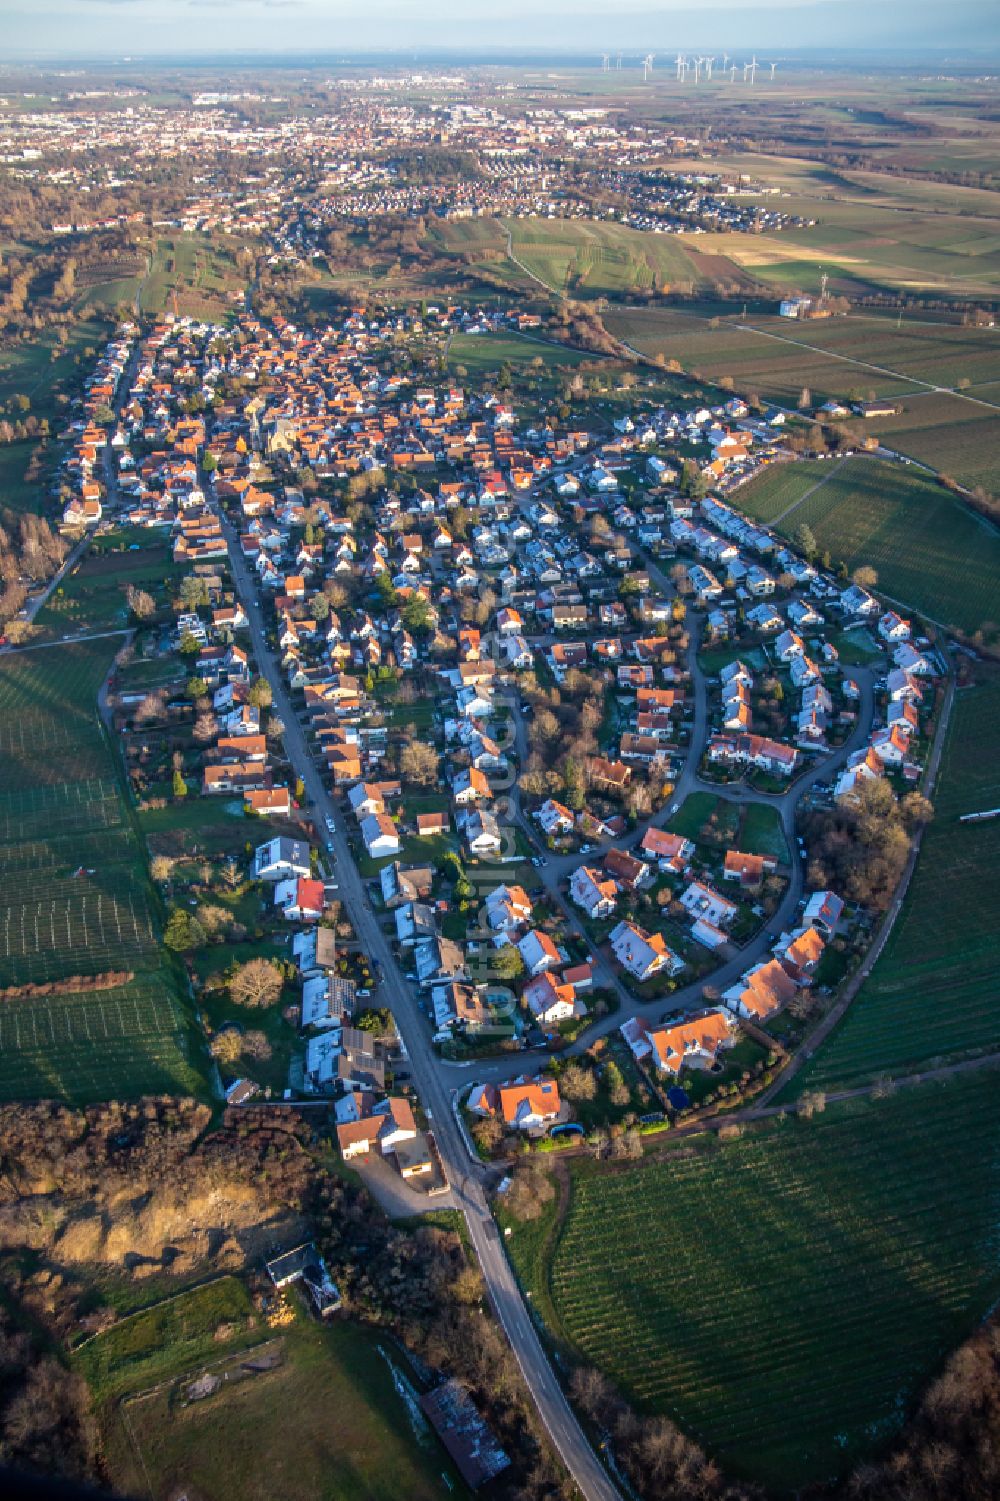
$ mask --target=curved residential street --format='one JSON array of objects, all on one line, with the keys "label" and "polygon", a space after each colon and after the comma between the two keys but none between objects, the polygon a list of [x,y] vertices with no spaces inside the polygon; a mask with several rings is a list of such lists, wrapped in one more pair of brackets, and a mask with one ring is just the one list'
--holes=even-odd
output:
[{"label": "curved residential street", "polygon": [[[844,745],[824,755],[817,754],[782,796],[760,793],[739,783],[722,784],[701,779],[697,773],[709,734],[708,684],[698,660],[703,622],[701,615],[690,614],[687,665],[693,690],[693,709],[684,764],[668,804],[652,817],[641,821],[626,839],[594,842],[594,860],[598,860],[612,847],[634,851],[650,827],[664,828],[689,794],[699,791],[722,796],[736,804],[760,803],[776,808],[789,850],[790,870],[787,889],[777,909],[740,951],[709,974],[663,998],[644,1004],[639,1002],[616,968],[598,951],[592,952],[595,984],[616,993],[621,1008],[587,1027],[565,1053],[572,1055],[586,1050],[598,1038],[618,1029],[629,1016],[641,1015],[650,1020],[665,1010],[690,1010],[700,1004],[703,985],[725,990],[749,967],[768,954],[776,938],[794,924],[804,890],[804,871],[796,840],[797,811],[803,799],[817,783],[829,781],[843,768],[849,756],[869,739],[874,713],[874,672],[853,666],[850,673],[860,688],[857,723]],[[547,895],[573,932],[590,942],[579,913],[563,890],[573,870],[582,863],[580,854],[546,855],[538,875]],[[476,1080],[493,1082],[543,1065],[551,1055],[541,1049],[476,1063]],[[546,850],[537,828],[522,810],[516,792],[510,799],[520,826],[540,854]],[[515,727],[517,759],[524,765],[528,748],[523,717],[518,716]],[[655,565],[647,569],[667,595],[673,592],[672,584]],[[438,1066],[458,1081],[467,1066],[439,1061]]]}]

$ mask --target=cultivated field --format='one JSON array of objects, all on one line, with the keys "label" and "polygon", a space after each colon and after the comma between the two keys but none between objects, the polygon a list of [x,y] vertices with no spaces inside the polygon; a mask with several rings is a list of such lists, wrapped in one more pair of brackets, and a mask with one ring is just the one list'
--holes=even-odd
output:
[{"label": "cultivated field", "polygon": [[527,1226],[523,1260],[518,1227],[508,1243],[520,1272],[555,1322],[554,1333],[588,1363],[603,1369],[643,1410],[667,1413],[733,1472],[765,1482],[781,1494],[847,1469],[897,1430],[908,1404],[953,1344],[967,1334],[1000,1293],[1000,1272],[995,1255],[996,1175],[1000,1168],[994,1073],[908,1090],[883,1101],[834,1106],[808,1121],[788,1121],[734,1141],[677,1151],[620,1172],[574,1161],[569,1212],[553,1246],[540,1256],[537,1235]]},{"label": "cultivated field", "polygon": [[0,1098],[59,1096],[78,1101],[156,1092],[202,1092],[205,1083],[192,1061],[198,1053],[173,971],[164,969],[159,941],[160,919],[142,847],[134,829],[96,709],[96,694],[112,658],[109,642],[97,641],[17,654],[0,661],[0,985],[39,985],[114,971],[131,971],[136,978],[112,989],[5,999],[0,1024]]},{"label": "cultivated field", "polygon": [[[781,210],[818,221],[778,233],[704,235],[683,243],[704,252],[718,251],[777,293],[793,290],[819,292],[822,273],[828,273],[831,291],[852,295],[872,291],[926,292],[951,299],[995,296],[1000,282],[1000,233],[995,196],[979,188],[856,170],[832,170],[824,164],[792,156],[743,154],[718,158],[718,168],[733,178],[743,172],[782,187]],[[826,98],[810,98],[806,106],[811,129],[823,122],[840,137],[848,131],[866,155],[882,155],[897,173],[901,160],[914,160],[914,152],[941,152],[939,101],[929,107],[927,141],[896,131],[884,115],[871,139],[866,139],[862,112]],[[962,163],[981,159],[991,170],[996,161],[995,142],[979,140],[956,141]],[[769,128],[777,138],[788,130],[788,99],[783,110],[774,115]],[[869,105],[881,114],[884,98]],[[797,98],[792,111],[800,111],[804,100]]]},{"label": "cultivated field", "polygon": [[897,416],[873,418],[864,425],[889,445],[970,486],[1000,487],[1000,387],[1000,336],[995,329],[954,326],[914,321],[897,325],[887,318],[858,316],[798,324],[778,317],[718,318],[653,308],[620,310],[605,317],[609,331],[649,357],[676,360],[689,375],[718,381],[729,378],[738,390],[793,406],[807,389],[814,404],[831,398],[844,402],[872,393],[893,398],[904,408]]},{"label": "cultivated field", "polygon": [[804,524],[810,527],[821,550],[829,550],[835,562],[843,559],[850,569],[866,563],[876,567],[883,592],[933,619],[971,634],[989,622],[1000,622],[1000,531],[943,489],[931,475],[889,462],[857,457],[841,462],[792,463],[774,466],[732,494],[732,504],[752,517],[773,523],[778,514],[785,513],[777,528],[793,538]]},{"label": "cultivated field", "polygon": [[1000,764],[995,751],[995,732],[1000,719],[1000,671],[980,669],[980,685],[961,691],[956,698],[940,776],[935,819],[925,832],[919,861],[901,913],[875,969],[835,1031],[789,1086],[789,1096],[813,1089],[845,1089],[885,1074],[897,1075],[1000,1046],[1000,899],[994,874],[1000,857],[1000,820],[960,825],[959,814],[1000,806]]},{"label": "cultivated field", "polygon": [[156,239],[144,247],[144,265],[139,269],[126,268],[130,274],[121,275],[119,266],[110,263],[105,273],[107,280],[100,280],[100,267],[92,270],[86,287],[78,296],[78,304],[109,308],[138,306],[143,313],[155,315],[173,307],[175,298],[178,314],[222,322],[232,310],[232,294],[242,289],[243,282],[234,261],[235,247],[204,234],[191,233]]}]

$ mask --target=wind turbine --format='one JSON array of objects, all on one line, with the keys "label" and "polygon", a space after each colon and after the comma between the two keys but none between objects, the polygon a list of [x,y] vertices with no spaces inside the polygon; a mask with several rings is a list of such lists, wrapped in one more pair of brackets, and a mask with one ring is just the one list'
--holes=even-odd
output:
[{"label": "wind turbine", "polygon": [[729,57],[728,53],[724,53],[722,67],[723,73],[727,70],[729,62]]},{"label": "wind turbine", "polygon": [[770,63],[771,75],[770,81],[773,83],[775,78],[775,73],[777,65],[778,64],[775,62]]},{"label": "wind turbine", "polygon": [[686,66],[686,60],[683,55],[678,52],[676,59],[676,78],[678,82],[682,82],[684,77]]},{"label": "wind turbine", "polygon": [[755,82],[755,76],[758,64],[755,55],[754,56],[750,64],[750,77],[751,87]]},{"label": "wind turbine", "polygon": [[694,58],[694,76],[696,85],[700,82],[701,70],[704,59],[700,57]]},{"label": "wind turbine", "polygon": [[609,72],[609,63],[610,59],[608,54],[602,54],[602,72]]},{"label": "wind turbine", "polygon": [[652,70],[654,58],[654,54],[648,54],[643,60],[643,82],[647,81]]},{"label": "wind turbine", "polygon": [[706,80],[711,82],[712,74],[712,70],[715,60],[714,56],[705,59],[706,71]]},{"label": "wind turbine", "polygon": [[749,70],[749,64],[744,62],[743,67],[743,82],[746,83],[747,81]]},{"label": "wind turbine", "polygon": [[729,67],[730,79],[731,84],[735,82],[735,78],[737,71],[737,65],[734,63]]},{"label": "wind turbine", "polygon": [[617,55],[616,65],[616,69],[620,71],[622,66],[622,54],[620,51]]}]

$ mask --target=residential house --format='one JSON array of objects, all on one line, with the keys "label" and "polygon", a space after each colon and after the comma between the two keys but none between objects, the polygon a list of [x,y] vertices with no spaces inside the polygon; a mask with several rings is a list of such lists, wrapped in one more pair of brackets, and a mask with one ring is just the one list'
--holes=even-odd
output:
[{"label": "residential house", "polygon": [[500,1114],[506,1126],[518,1130],[536,1132],[556,1121],[560,1115],[561,1104],[557,1082],[551,1078],[540,1076],[534,1080],[521,1080],[500,1088],[498,1101]]},{"label": "residential house", "polygon": [[646,831],[640,846],[644,856],[655,860],[659,869],[676,874],[683,873],[695,851],[693,842],[678,835],[650,827]]},{"label": "residential house", "polygon": [[731,1047],[736,1040],[736,1032],[731,1017],[721,1008],[709,1008],[675,1024],[652,1029],[643,1017],[631,1017],[621,1028],[621,1034],[638,1062],[651,1062],[659,1072],[677,1077],[683,1068],[710,1069],[715,1065],[722,1050]]},{"label": "residential house", "polygon": [[722,875],[725,880],[738,880],[743,887],[754,890],[760,887],[765,875],[774,871],[778,865],[775,857],[730,850],[725,855]]},{"label": "residential house", "polygon": [[591,920],[599,920],[613,915],[617,903],[618,888],[614,879],[602,879],[600,871],[586,866],[580,866],[572,873],[569,884],[569,890],[572,900],[585,911]]},{"label": "residential house", "polygon": [[663,971],[672,976],[684,968],[683,961],[668,948],[662,934],[647,932],[636,924],[629,921],[622,921],[610,933],[610,943],[616,958],[628,972],[641,982]]},{"label": "residential house", "polygon": [[323,881],[300,877],[290,879],[279,881],[274,890],[274,904],[281,909],[286,920],[312,922],[318,921],[323,914],[326,904]]},{"label": "residential house", "polygon": [[546,970],[559,967],[564,960],[550,935],[540,930],[532,929],[519,940],[517,946],[529,977],[534,977]]},{"label": "residential house", "polygon": [[305,842],[283,837],[277,837],[257,847],[253,860],[253,874],[255,879],[270,882],[285,880],[292,877],[308,877],[311,872],[310,849]]},{"label": "residential house", "polygon": [[385,813],[373,813],[361,819],[360,830],[369,857],[376,858],[399,854],[401,843],[395,824]]},{"label": "residential house", "polygon": [[812,893],[807,901],[802,917],[805,924],[816,926],[825,937],[832,938],[842,918],[844,910],[843,900],[829,889]]},{"label": "residential house", "polygon": [[792,999],[797,989],[795,981],[791,978],[778,959],[771,959],[760,963],[747,971],[739,981],[724,992],[722,998],[724,1004],[738,1015],[757,1023],[766,1021]]},{"label": "residential house", "polygon": [[574,986],[558,980],[546,970],[534,978],[524,987],[523,1000],[534,1017],[542,1026],[550,1026],[571,1018],[576,1014],[577,1006]]}]

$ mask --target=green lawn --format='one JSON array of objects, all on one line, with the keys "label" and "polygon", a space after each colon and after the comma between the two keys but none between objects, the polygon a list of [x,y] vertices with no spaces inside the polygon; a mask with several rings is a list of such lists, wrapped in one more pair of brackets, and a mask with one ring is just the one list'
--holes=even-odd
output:
[{"label": "green lawn", "polygon": [[569,1213],[553,1247],[538,1247],[539,1231],[515,1229],[508,1244],[518,1271],[551,1319],[556,1340],[604,1371],[644,1410],[667,1413],[734,1474],[764,1482],[780,1495],[844,1472],[897,1431],[908,1405],[954,1344],[969,1333],[1000,1293],[1000,1267],[995,1256],[996,1179],[1000,1169],[1000,1130],[995,1109],[996,1076],[988,1073],[906,1091],[879,1102],[857,1102],[681,1155],[670,1152],[625,1171],[610,1171],[586,1160],[573,1160]]},{"label": "green lawn", "polygon": [[708,792],[693,792],[686,798],[677,813],[672,816],[668,824],[670,831],[697,842],[705,842],[727,847],[735,844],[740,822],[740,809],[738,805]]},{"label": "green lawn", "polygon": [[1000,854],[1000,820],[961,825],[958,814],[1000,806],[1000,763],[995,750],[996,725],[1000,722],[1000,671],[980,668],[981,685],[959,692],[952,714],[939,781],[935,820],[925,831],[920,857],[902,911],[874,971],[830,1038],[792,1081],[788,1092],[849,1087],[886,1073],[900,1074],[1000,1045],[1000,901],[995,873]]},{"label": "green lawn", "polygon": [[742,852],[773,856],[785,864],[789,859],[789,851],[777,809],[766,804],[751,803],[744,806],[739,838],[739,847]]},{"label": "green lawn", "polygon": [[801,498],[816,484],[818,470],[827,470],[826,481],[789,514],[779,529],[793,538],[803,524],[810,526],[820,549],[828,549],[836,562],[842,560],[852,569],[864,563],[876,567],[882,591],[932,618],[971,634],[988,622],[1000,622],[1000,531],[941,488],[932,476],[889,462],[856,457],[833,469],[829,464],[794,464],[770,471],[735,492],[734,505],[753,518],[766,519],[775,515],[774,486],[780,480],[786,505],[797,497],[791,483],[796,476]]},{"label": "green lawn", "polygon": [[486,371],[498,371],[504,363],[513,366],[528,365],[538,357],[547,369],[560,366],[576,366],[588,356],[576,350],[559,348],[540,339],[518,334],[458,334],[452,338],[449,354],[449,364],[452,371],[458,366],[463,366],[471,373],[480,374]]},{"label": "green lawn", "polygon": [[[107,1411],[108,1456],[115,1485],[134,1494],[147,1493],[146,1475],[154,1501],[165,1501],[184,1492],[206,1501],[229,1501],[237,1495],[248,1501],[354,1501],[360,1496],[376,1501],[437,1501],[449,1494],[468,1495],[426,1423],[415,1428],[382,1351],[411,1382],[413,1378],[396,1346],[346,1322],[320,1324],[300,1310],[292,1324],[272,1332],[258,1325],[254,1360],[274,1366],[250,1374],[237,1354],[216,1369],[227,1378],[217,1392],[194,1403],[181,1400],[188,1385],[208,1365],[240,1346],[240,1335],[211,1350],[195,1340],[180,1348],[184,1359],[171,1359],[172,1373],[184,1376],[166,1389],[130,1399],[120,1413]],[[128,1390],[140,1390],[136,1371]]]},{"label": "green lawn", "polygon": [[[235,1277],[225,1276],[125,1317],[106,1331],[77,1348],[73,1361],[99,1401],[139,1390],[193,1365],[197,1361],[211,1359],[215,1348],[252,1345],[266,1337],[266,1329],[255,1313],[244,1283]],[[226,1332],[224,1341],[218,1337],[220,1329]]]}]

